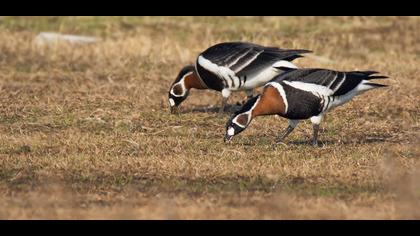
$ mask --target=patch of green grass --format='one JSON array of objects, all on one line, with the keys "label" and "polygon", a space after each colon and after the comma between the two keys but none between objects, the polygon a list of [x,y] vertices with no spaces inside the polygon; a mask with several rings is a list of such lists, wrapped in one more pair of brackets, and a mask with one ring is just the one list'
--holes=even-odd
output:
[{"label": "patch of green grass", "polygon": [[357,185],[346,185],[338,183],[326,184],[307,184],[305,183],[297,184],[293,181],[282,186],[283,188],[279,187],[283,190],[290,193],[308,197],[334,197],[344,199],[349,199],[355,196],[362,194],[380,194],[386,192],[386,188],[381,184]]},{"label": "patch of green grass", "polygon": [[[126,186],[130,186],[152,195],[161,192],[165,192],[169,194],[179,192],[196,195],[200,195],[208,193],[237,192],[261,192],[272,193],[281,191],[299,196],[308,197],[334,197],[344,199],[361,194],[380,194],[386,191],[383,185],[379,184],[359,185],[344,185],[336,182],[326,183],[308,183],[304,178],[291,178],[274,180],[261,176],[252,177],[230,176],[225,176],[207,179],[203,178],[191,179],[183,177],[174,177],[165,179],[150,177],[136,177],[128,173],[121,172],[107,173],[97,173],[85,169],[75,161],[71,168],[71,172],[67,173],[62,181],[81,191],[88,191],[90,185],[102,189],[112,188],[115,189],[120,189]],[[11,171],[3,168],[1,175],[7,182],[16,184],[15,180],[10,182],[7,180],[18,172],[17,170]],[[36,184],[35,172],[26,173],[20,178],[31,179],[31,184]],[[87,157],[80,156],[82,159]]]},{"label": "patch of green grass", "polygon": [[22,115],[14,113],[15,114],[6,115],[2,114],[1,116],[0,114],[0,123],[3,124],[8,125],[18,122],[22,119]]},{"label": "patch of green grass", "polygon": [[2,154],[13,155],[28,154],[32,152],[34,150],[28,145],[18,145],[20,146],[12,147],[8,147],[2,146],[0,149],[0,153]]}]

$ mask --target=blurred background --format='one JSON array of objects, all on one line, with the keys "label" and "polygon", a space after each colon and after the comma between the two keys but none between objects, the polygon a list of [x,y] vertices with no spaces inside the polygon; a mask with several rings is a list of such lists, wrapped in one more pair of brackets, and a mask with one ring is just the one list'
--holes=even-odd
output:
[{"label": "blurred background", "polygon": [[[74,16],[16,17],[0,16],[0,219],[288,219],[419,219],[420,199],[419,179],[420,81],[420,17],[176,17]],[[220,94],[213,91],[192,91],[188,100],[182,104],[180,116],[169,115],[167,96],[169,87],[182,67],[195,61],[197,55],[210,46],[223,41],[246,41],[275,47],[309,49],[314,53],[295,61],[299,67],[317,67],[341,70],[375,70],[391,78],[383,82],[391,87],[368,92],[330,113],[321,126],[320,140],[323,146],[315,149],[305,143],[311,135],[311,125],[303,122],[284,145],[274,145],[275,136],[287,125],[287,120],[274,117],[260,117],[230,146],[222,142],[225,123],[229,116],[219,117],[209,111],[219,104]],[[229,101],[232,105],[246,96],[237,92]]]}]

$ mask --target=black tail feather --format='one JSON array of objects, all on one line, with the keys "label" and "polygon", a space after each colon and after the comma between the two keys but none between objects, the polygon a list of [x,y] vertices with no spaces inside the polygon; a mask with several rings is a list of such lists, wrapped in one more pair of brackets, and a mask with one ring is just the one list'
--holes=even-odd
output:
[{"label": "black tail feather", "polygon": [[348,73],[351,74],[352,74],[360,78],[360,77],[367,80],[376,79],[382,79],[389,78],[388,76],[378,75],[374,75],[372,74],[377,74],[381,72],[373,71],[352,71]]},{"label": "black tail feather", "polygon": [[313,51],[305,49],[281,49],[279,50],[286,51],[287,51],[294,54],[299,54],[312,53]]},{"label": "black tail feather", "polygon": [[314,51],[303,49],[297,49],[296,51],[300,54],[308,53],[312,53]]},{"label": "black tail feather", "polygon": [[281,70],[285,72],[290,72],[291,71],[298,70],[298,68],[293,68],[282,66],[278,66],[280,67],[273,67],[279,70]]},{"label": "black tail feather", "polygon": [[360,73],[367,75],[377,74],[380,72],[374,71],[354,71]]},{"label": "black tail feather", "polygon": [[284,58],[283,60],[290,61],[290,62],[298,58],[304,57],[301,55],[292,55],[292,56]]},{"label": "black tail feather", "polygon": [[367,80],[376,79],[381,79],[390,78],[386,76],[370,76],[366,78]]},{"label": "black tail feather", "polygon": [[380,84],[374,83],[365,83],[363,84],[375,87],[388,87],[389,85]]},{"label": "black tail feather", "polygon": [[299,54],[310,53],[312,53],[312,51],[303,49],[299,49],[295,50],[288,50],[294,54],[288,57],[283,58],[283,60],[286,60],[291,62],[292,61],[298,58],[304,57],[305,56]]}]

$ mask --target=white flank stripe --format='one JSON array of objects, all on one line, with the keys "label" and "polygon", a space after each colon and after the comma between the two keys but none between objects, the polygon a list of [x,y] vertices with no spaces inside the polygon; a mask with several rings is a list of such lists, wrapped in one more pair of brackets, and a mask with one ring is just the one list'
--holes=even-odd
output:
[{"label": "white flank stripe", "polygon": [[198,58],[198,63],[207,70],[217,75],[221,78],[226,80],[228,82],[227,86],[230,87],[232,87],[231,78],[230,80],[229,75],[234,79],[239,80],[233,71],[226,67],[220,66],[211,62],[211,61],[205,58],[201,55]]},{"label": "white flank stripe", "polygon": [[271,67],[268,67],[264,69],[257,72],[256,73],[247,75],[248,77],[247,81],[242,85],[243,90],[244,89],[251,89],[256,88],[262,86],[279,74],[279,71]]},{"label": "white flank stripe", "polygon": [[277,89],[279,93],[282,98],[285,105],[285,113],[287,113],[288,109],[288,103],[287,99],[286,94],[283,87],[278,83],[276,82],[270,82],[269,84],[268,82],[266,86],[272,86]]},{"label": "white flank stripe", "polygon": [[314,93],[319,93],[319,94],[324,96],[328,96],[332,95],[334,91],[324,86],[319,85],[311,83],[306,83],[298,81],[287,81],[285,80],[281,82],[283,82],[290,86],[294,87],[294,88],[309,92]]}]

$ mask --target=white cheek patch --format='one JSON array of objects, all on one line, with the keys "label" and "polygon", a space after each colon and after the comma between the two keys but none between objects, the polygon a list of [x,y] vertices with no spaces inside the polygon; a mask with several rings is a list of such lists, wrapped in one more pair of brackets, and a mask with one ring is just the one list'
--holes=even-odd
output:
[{"label": "white cheek patch", "polygon": [[227,132],[227,133],[229,136],[233,136],[234,134],[234,128],[232,127],[230,127]]},{"label": "white cheek patch", "polygon": [[170,106],[174,106],[175,104],[174,100],[171,98],[169,98],[169,102]]}]

